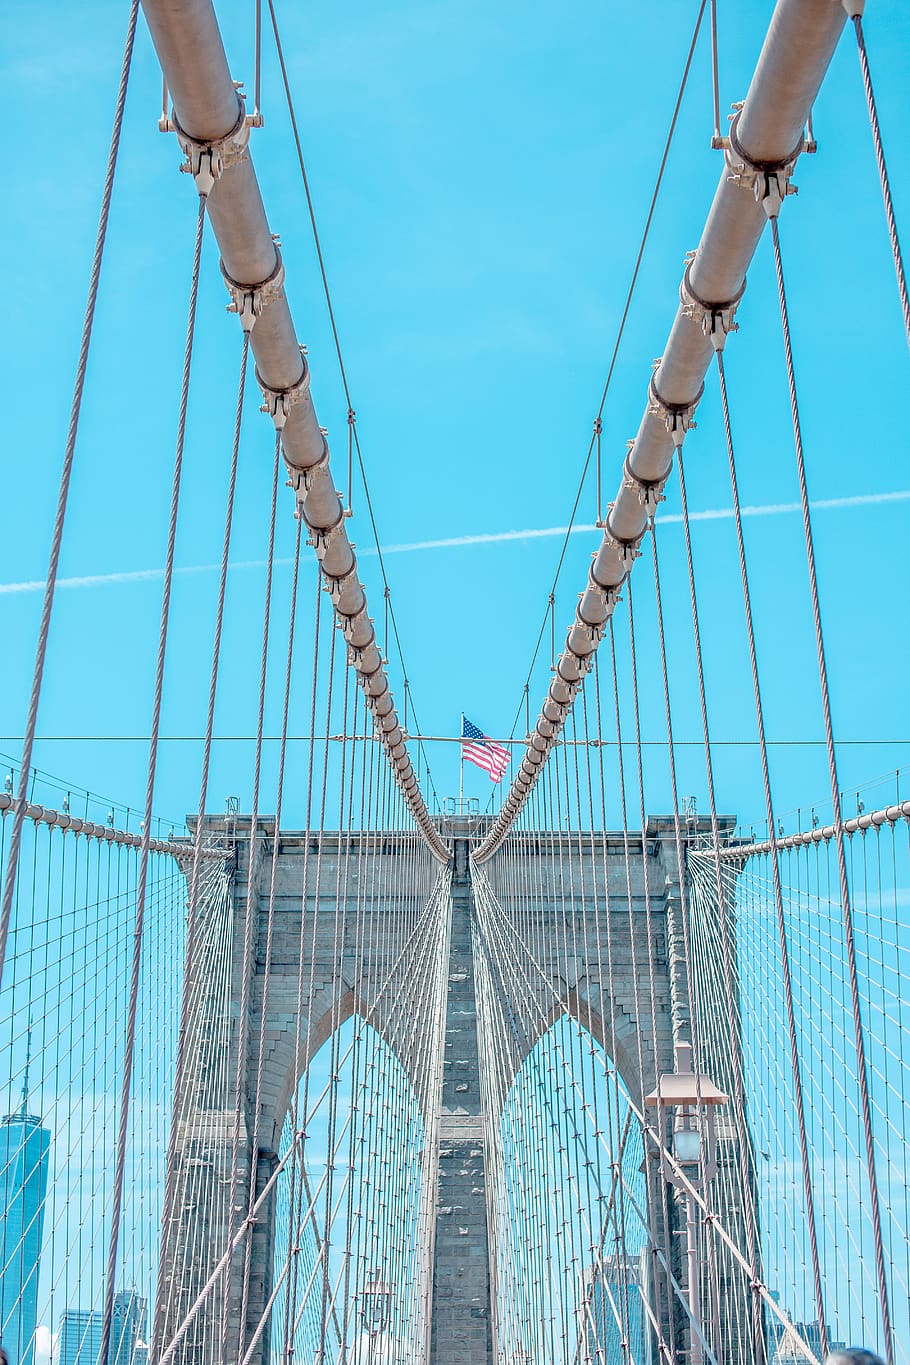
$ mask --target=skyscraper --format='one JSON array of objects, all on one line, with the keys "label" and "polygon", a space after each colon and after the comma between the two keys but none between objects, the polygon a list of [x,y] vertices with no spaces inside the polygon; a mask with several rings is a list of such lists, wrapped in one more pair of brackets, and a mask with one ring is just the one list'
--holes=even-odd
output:
[{"label": "skyscraper", "polygon": [[101,1312],[76,1308],[66,1310],[61,1321],[60,1331],[59,1354],[60,1365],[96,1365],[101,1349],[103,1316]]},{"label": "skyscraper", "polygon": [[[148,1350],[142,1338],[145,1330],[146,1300],[138,1295],[133,1288],[119,1293],[114,1297],[108,1365],[138,1365]],[[61,1319],[59,1357],[60,1365],[98,1365],[102,1346],[103,1310],[68,1309]]]},{"label": "skyscraper", "polygon": [[0,1284],[0,1339],[12,1365],[34,1365],[34,1339],[36,1326],[40,1255],[49,1160],[50,1132],[42,1126],[40,1118],[28,1113],[28,1066],[27,1062],[21,1103],[17,1112],[0,1119]]},{"label": "skyscraper", "polygon": [[650,1335],[644,1310],[644,1297],[647,1293],[647,1252],[637,1257],[630,1255],[605,1255],[601,1262],[588,1270],[580,1324],[580,1342],[584,1344],[584,1358],[600,1361],[619,1362],[624,1358],[622,1343],[626,1340],[632,1359],[638,1362],[650,1361]]},{"label": "skyscraper", "polygon": [[[769,1359],[773,1365],[805,1365],[808,1351],[819,1360],[823,1357],[821,1331],[817,1322],[795,1322],[786,1327],[776,1319],[769,1323]],[[845,1342],[832,1340],[829,1336],[828,1345],[830,1352],[844,1349]]]},{"label": "skyscraper", "polygon": [[144,1346],[146,1301],[132,1288],[114,1295],[110,1358],[109,1365],[138,1365],[137,1354],[141,1356],[140,1346]]}]

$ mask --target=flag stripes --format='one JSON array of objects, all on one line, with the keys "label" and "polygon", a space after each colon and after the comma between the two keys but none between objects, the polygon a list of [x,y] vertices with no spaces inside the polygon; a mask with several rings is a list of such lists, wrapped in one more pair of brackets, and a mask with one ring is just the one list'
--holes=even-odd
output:
[{"label": "flag stripes", "polygon": [[473,763],[487,772],[492,780],[498,782],[509,768],[510,754],[504,747],[488,739],[479,728],[462,715],[462,759]]}]

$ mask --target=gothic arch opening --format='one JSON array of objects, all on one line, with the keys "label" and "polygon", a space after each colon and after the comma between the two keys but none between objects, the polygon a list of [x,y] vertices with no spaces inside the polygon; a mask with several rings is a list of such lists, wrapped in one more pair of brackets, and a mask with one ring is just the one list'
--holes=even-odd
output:
[{"label": "gothic arch opening", "polygon": [[324,1040],[289,1092],[276,1157],[279,1163],[291,1154],[278,1177],[273,1209],[270,1260],[272,1295],[269,1354],[276,1360],[290,1351],[297,1360],[318,1359],[321,1344],[327,1361],[340,1357],[342,1341],[350,1364],[384,1361],[417,1365],[423,1350],[419,1308],[425,1266],[421,1256],[433,1203],[426,1126],[405,1068],[389,1041],[350,1006],[346,1017]]},{"label": "gothic arch opening", "polygon": [[504,1359],[531,1360],[536,1344],[544,1340],[554,1365],[590,1359],[612,1365],[650,1362],[649,1310],[653,1269],[648,1234],[648,1201],[641,1130],[622,1076],[600,1040],[571,1013],[562,1011],[533,1044],[508,1089],[499,1122],[502,1158],[496,1177],[495,1206],[497,1248],[496,1287],[500,1354]]}]

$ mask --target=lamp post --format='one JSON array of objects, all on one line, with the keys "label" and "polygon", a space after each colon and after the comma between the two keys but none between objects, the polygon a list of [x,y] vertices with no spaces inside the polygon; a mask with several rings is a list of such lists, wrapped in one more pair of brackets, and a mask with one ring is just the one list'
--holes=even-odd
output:
[{"label": "lamp post", "polygon": [[372,1365],[374,1357],[374,1340],[385,1332],[390,1322],[392,1298],[392,1287],[379,1277],[378,1273],[374,1271],[372,1277],[364,1286],[361,1292],[361,1320],[368,1337],[369,1346],[368,1365]]},{"label": "lamp post", "polygon": [[646,1096],[645,1103],[659,1108],[659,1133],[664,1141],[664,1112],[673,1111],[672,1141],[674,1155],[686,1178],[686,1183],[680,1178],[674,1165],[662,1153],[661,1168],[665,1179],[684,1196],[686,1208],[687,1289],[690,1315],[690,1365],[703,1365],[704,1353],[700,1332],[701,1318],[699,1293],[700,1275],[694,1190],[701,1191],[710,1183],[717,1171],[717,1152],[715,1110],[717,1106],[728,1103],[729,1098],[706,1076],[692,1071],[692,1049],[689,1043],[678,1043],[675,1048],[676,1071],[660,1075],[657,1088]]}]

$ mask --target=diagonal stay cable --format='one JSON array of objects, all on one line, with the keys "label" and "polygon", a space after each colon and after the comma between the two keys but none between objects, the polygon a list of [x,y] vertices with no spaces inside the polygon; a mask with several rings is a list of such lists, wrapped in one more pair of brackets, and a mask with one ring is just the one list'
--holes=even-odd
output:
[{"label": "diagonal stay cable", "polygon": [[[688,80],[707,1],[702,0],[697,13],[695,24],[656,178],[637,254],[598,407],[594,430],[590,439],[570,517],[560,551],[550,593],[524,686],[529,687],[551,611],[550,603],[557,587],[588,472],[592,456],[598,441],[600,427],[645,251]],[[510,733],[512,738],[521,715],[525,695],[524,688]]]},{"label": "diagonal stay cable", "polygon": [[[290,1147],[274,1168],[246,1218],[242,1220],[228,1240],[225,1249],[161,1353],[160,1365],[168,1365],[216,1284],[222,1276],[238,1245],[249,1234],[258,1214],[279,1177],[307,1136],[307,1127],[327,1092],[330,1081],[322,1093],[303,1116],[302,1124],[294,1134]],[[431,896],[379,986],[374,990],[372,1001],[362,1015],[362,1026],[373,1025],[378,1018],[379,1005],[396,978],[416,944],[436,928],[435,912],[439,893],[447,886],[445,869],[438,874]],[[340,1069],[356,1042],[356,1036],[337,1063]],[[391,1005],[393,1010],[406,986],[400,982]]]},{"label": "diagonal stay cable", "polygon": [[[641,1126],[643,1135],[652,1141],[683,1190],[694,1200],[703,1217],[711,1219],[715,1234],[723,1242],[734,1262],[751,1278],[752,1268],[721,1219],[715,1216],[704,1199],[702,1192],[693,1185],[672,1148],[667,1146],[658,1130],[653,1127],[642,1105],[626,1093],[626,1101]],[[522,969],[526,993],[533,1001],[535,993],[531,984],[535,976],[540,982],[544,996],[551,997],[553,1009],[562,1012],[563,1003],[549,975],[525,945],[521,945],[523,950],[521,957],[524,964],[532,969],[531,975]],[[501,930],[508,929],[514,938],[515,931],[492,888],[485,870],[474,861],[472,865],[475,893],[483,900],[488,911],[492,911]],[[788,1320],[763,1279],[752,1284],[753,1291],[761,1297],[766,1312],[786,1326]],[[548,1016],[538,1000],[536,1007],[543,1021]],[[605,1070],[607,1065],[604,1053],[598,1057],[598,1065]],[[684,1308],[684,1297],[675,1285]]]},{"label": "diagonal stay cable", "polygon": [[[352,400],[316,217],[309,179],[306,169],[298,123],[278,23],[274,0],[268,0],[270,17],[292,131],[320,273],[344,393],[347,404],[349,433],[353,441],[363,485],[366,503],[395,641],[403,676],[408,677],[397,621],[389,596],[389,584],[363,458]],[[436,791],[424,750],[424,755],[430,787],[436,797]],[[412,699],[415,728],[420,729]],[[351,491],[349,486],[348,495],[350,501]]]}]

